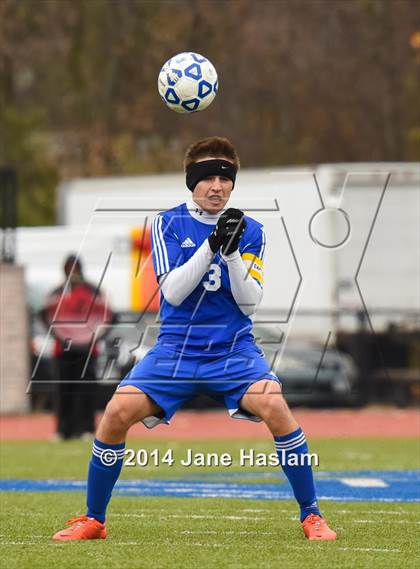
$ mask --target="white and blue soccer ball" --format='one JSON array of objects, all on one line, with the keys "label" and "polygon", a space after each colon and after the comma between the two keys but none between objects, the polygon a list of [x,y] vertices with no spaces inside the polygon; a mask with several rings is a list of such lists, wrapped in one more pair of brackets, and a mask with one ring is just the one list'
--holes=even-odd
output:
[{"label": "white and blue soccer ball", "polygon": [[164,64],[159,74],[158,81],[158,88],[160,95],[167,106],[176,112],[181,113],[190,113],[204,110],[209,106],[215,97],[218,89],[218,79],[216,70],[212,63],[206,58],[198,53],[189,52],[185,52],[174,56]]}]

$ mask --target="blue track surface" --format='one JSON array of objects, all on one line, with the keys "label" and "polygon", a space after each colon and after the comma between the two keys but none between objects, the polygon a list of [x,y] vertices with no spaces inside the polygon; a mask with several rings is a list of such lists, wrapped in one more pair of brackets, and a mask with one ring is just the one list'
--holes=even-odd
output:
[{"label": "blue track surface", "polygon": [[[129,496],[160,496],[265,499],[272,500],[293,499],[290,485],[286,484],[283,476],[269,473],[236,473],[223,474],[215,473],[205,473],[185,479],[173,480],[121,480],[117,483],[114,494]],[[420,471],[342,471],[338,472],[316,472],[317,493],[320,499],[338,501],[369,501],[420,502]],[[60,491],[86,491],[86,481],[58,480],[0,480],[0,491],[29,492]],[[256,482],[235,482],[235,479],[250,479]]]}]

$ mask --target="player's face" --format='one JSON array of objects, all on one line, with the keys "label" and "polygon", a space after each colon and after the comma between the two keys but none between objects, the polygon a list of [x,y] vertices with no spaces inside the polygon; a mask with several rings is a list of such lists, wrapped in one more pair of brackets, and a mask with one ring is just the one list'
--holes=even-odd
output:
[{"label": "player's face", "polygon": [[[210,176],[200,181],[194,189],[192,196],[194,201],[205,211],[212,214],[217,213],[223,209],[230,197],[233,187],[233,183],[230,179],[223,176],[214,175],[216,176]],[[196,161],[199,162],[214,158],[227,159],[224,157],[206,157]]]}]

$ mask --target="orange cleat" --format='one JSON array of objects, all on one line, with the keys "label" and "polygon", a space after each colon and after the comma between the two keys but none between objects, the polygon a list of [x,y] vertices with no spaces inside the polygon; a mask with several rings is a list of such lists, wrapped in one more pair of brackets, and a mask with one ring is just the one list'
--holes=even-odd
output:
[{"label": "orange cleat", "polygon": [[335,540],[337,537],[336,532],[330,529],[327,524],[324,518],[318,515],[314,514],[309,514],[301,524],[303,528],[306,537],[310,540]]},{"label": "orange cleat", "polygon": [[103,524],[97,520],[84,515],[70,519],[66,524],[68,527],[54,534],[52,539],[58,541],[77,540],[100,539],[105,539],[107,534],[105,524]]}]

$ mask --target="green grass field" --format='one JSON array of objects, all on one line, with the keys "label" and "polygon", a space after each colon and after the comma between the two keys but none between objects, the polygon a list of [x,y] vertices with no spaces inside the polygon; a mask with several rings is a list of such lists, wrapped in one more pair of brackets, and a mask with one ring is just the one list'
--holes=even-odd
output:
[{"label": "green grass field", "polygon": [[[418,539],[420,527],[419,504],[374,502],[340,502],[324,501],[321,505],[324,514],[340,536],[336,542],[307,542],[298,523],[297,506],[292,501],[197,498],[125,497],[114,496],[109,509],[109,538],[104,541],[64,543],[54,543],[50,537],[70,517],[84,512],[85,495],[81,492],[7,492],[0,494],[1,504],[0,557],[5,567],[42,568],[56,565],[60,567],[155,568],[250,568],[338,567],[348,568],[379,567],[408,568],[420,566],[418,554]],[[51,443],[14,441],[1,443],[1,478],[84,479],[90,454],[90,442]],[[419,468],[419,443],[414,439],[385,440],[357,439],[316,439],[311,441],[311,451],[320,454],[320,470],[402,469]],[[241,448],[253,448],[257,451],[272,452],[270,441],[223,441],[199,443],[172,441],[141,441],[137,439],[128,441],[127,447],[165,450],[173,447],[176,459],[184,457],[187,447],[202,452],[230,452],[234,458]],[[211,469],[181,467],[177,459],[173,466],[124,467],[122,478],[181,478],[196,475]],[[220,474],[236,471],[250,472],[252,468],[240,468],[235,466],[215,469]],[[276,470],[272,467],[257,471]]]}]

